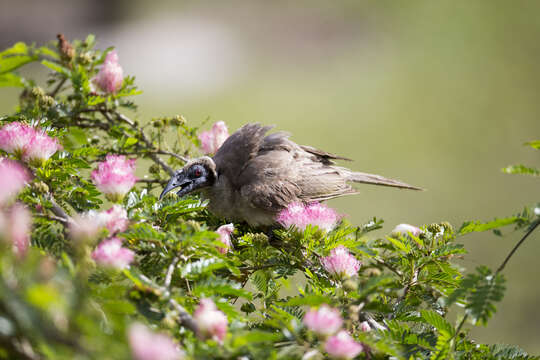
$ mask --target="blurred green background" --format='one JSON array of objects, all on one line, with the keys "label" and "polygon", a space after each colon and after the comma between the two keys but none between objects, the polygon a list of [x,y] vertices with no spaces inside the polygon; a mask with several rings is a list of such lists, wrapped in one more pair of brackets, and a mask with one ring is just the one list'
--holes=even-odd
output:
[{"label": "blurred green background", "polygon": [[[485,220],[511,215],[540,200],[539,178],[501,174],[500,168],[516,163],[540,166],[539,153],[521,145],[540,136],[540,1],[282,1],[121,1],[3,0],[0,6],[0,43],[3,48],[19,40],[44,42],[53,39],[58,31],[70,38],[84,38],[88,32],[96,34],[102,48],[115,44],[126,73],[136,75],[144,94],[138,97],[141,121],[157,115],[183,114],[190,122],[225,120],[231,131],[248,122],[262,122],[293,133],[293,140],[355,159],[352,168],[400,179],[429,190],[422,193],[364,186],[360,195],[330,202],[354,223],[361,224],[374,216],[385,219],[385,233],[401,222],[419,225],[447,219],[458,228],[464,220]],[[473,329],[475,339],[486,343],[514,343],[533,353],[540,353],[540,271],[539,267],[540,235],[535,233],[504,270],[508,280],[507,295],[487,328]],[[470,235],[462,239],[470,253],[459,263],[470,270],[481,263],[496,267],[522,234],[506,229],[504,239],[490,233]],[[16,102],[16,89],[0,89],[0,113],[12,112]]]}]

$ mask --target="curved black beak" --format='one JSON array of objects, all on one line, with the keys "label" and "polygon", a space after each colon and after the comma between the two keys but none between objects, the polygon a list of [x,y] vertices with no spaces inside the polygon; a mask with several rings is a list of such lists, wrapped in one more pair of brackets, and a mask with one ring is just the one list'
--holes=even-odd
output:
[{"label": "curved black beak", "polygon": [[181,196],[190,192],[193,186],[193,182],[189,179],[188,179],[183,171],[179,171],[171,178],[165,187],[160,195],[159,200],[160,200],[169,192],[181,186],[181,190],[177,194]]}]

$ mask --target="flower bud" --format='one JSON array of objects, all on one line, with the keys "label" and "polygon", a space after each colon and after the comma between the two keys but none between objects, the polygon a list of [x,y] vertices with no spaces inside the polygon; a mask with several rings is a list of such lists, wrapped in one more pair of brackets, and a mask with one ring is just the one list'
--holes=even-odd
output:
[{"label": "flower bud", "polygon": [[101,242],[92,253],[92,258],[100,265],[120,269],[124,269],[133,261],[135,253],[128,249],[122,247],[122,240],[118,238],[112,238]]},{"label": "flower bud", "polygon": [[223,121],[215,122],[210,131],[202,132],[198,137],[201,143],[201,148],[205,154],[212,154],[216,153],[219,148],[225,141],[229,136],[228,130],[226,125]]},{"label": "flower bud", "polygon": [[223,225],[219,227],[216,231],[220,236],[219,240],[223,243],[223,247],[218,247],[218,251],[223,254],[226,254],[228,251],[232,246],[231,239],[230,240],[231,235],[234,231],[234,226],[231,222],[231,224]]},{"label": "flower bud", "polygon": [[104,62],[97,76],[93,80],[96,85],[104,92],[109,94],[116,93],[122,87],[123,81],[123,70],[118,61],[118,56],[116,51],[112,51],[107,54]]},{"label": "flower bud", "polygon": [[197,325],[198,332],[197,335],[202,339],[212,339],[222,344],[226,335],[228,322],[227,318],[224,313],[219,310],[211,299],[205,298],[201,299],[200,303],[193,315],[193,319]]}]

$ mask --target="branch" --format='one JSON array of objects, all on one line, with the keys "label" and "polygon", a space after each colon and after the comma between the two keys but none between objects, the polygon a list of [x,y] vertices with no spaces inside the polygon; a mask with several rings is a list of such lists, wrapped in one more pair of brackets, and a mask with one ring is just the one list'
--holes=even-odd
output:
[{"label": "branch", "polygon": [[510,259],[527,238],[540,224],[540,219],[538,219],[529,229],[525,235],[522,238],[514,247],[510,252],[502,263],[496,271],[495,276],[504,270],[504,269],[506,265]]},{"label": "branch", "polygon": [[194,321],[190,314],[179,304],[173,299],[169,299],[169,304],[179,313],[180,323],[183,326],[191,330],[195,333],[198,333],[198,329],[197,325]]},{"label": "branch", "polygon": [[174,270],[179,260],[179,257],[175,257],[169,266],[166,276],[164,284],[165,288],[169,289],[172,280],[172,276],[174,272]]}]

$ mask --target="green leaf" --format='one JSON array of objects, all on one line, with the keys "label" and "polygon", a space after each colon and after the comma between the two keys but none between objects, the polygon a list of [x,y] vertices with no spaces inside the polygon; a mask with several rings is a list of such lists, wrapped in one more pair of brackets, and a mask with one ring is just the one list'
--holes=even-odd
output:
[{"label": "green leaf", "polygon": [[60,65],[55,63],[48,60],[43,60],[42,59],[41,64],[54,71],[58,73],[60,73],[66,76],[69,76],[70,72],[68,69]]},{"label": "green leaf", "polygon": [[481,232],[495,229],[501,227],[510,225],[521,221],[528,220],[521,217],[514,216],[509,218],[497,219],[484,223],[477,221],[473,221],[465,222],[461,227],[458,233],[462,235],[473,232]]},{"label": "green leaf", "polygon": [[4,74],[0,74],[0,87],[24,87],[25,85],[23,80],[19,75],[12,73],[2,73]]},{"label": "green leaf", "polygon": [[420,313],[422,318],[428,323],[438,330],[440,334],[445,334],[451,337],[454,335],[455,331],[451,324],[446,321],[442,316],[434,311],[430,310],[421,310]]},{"label": "green leaf", "polygon": [[509,174],[521,174],[535,176],[540,176],[540,169],[529,167],[519,164],[517,165],[512,165],[502,169],[503,172]]},{"label": "green leaf", "polygon": [[397,250],[400,250],[404,252],[405,253],[410,253],[411,249],[411,248],[410,244],[408,244],[400,239],[395,238],[387,236],[386,238],[392,243]]},{"label": "green leaf", "polygon": [[322,304],[332,304],[332,299],[328,297],[322,295],[314,294],[308,294],[304,296],[293,297],[286,300],[287,301],[278,302],[278,305],[283,306],[318,306]]},{"label": "green leaf", "polygon": [[38,55],[31,55],[28,47],[25,43],[19,42],[12,47],[7,49],[0,53],[0,74],[9,72],[14,70],[30,62],[34,61],[38,59]]},{"label": "green leaf", "polygon": [[527,145],[535,149],[540,149],[540,140],[534,140],[536,141],[531,141],[524,144]]},{"label": "green leaf", "polygon": [[129,147],[137,143],[138,141],[138,139],[131,137],[129,138],[127,138],[124,144],[124,147]]}]

